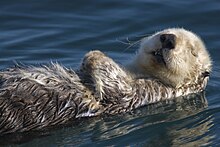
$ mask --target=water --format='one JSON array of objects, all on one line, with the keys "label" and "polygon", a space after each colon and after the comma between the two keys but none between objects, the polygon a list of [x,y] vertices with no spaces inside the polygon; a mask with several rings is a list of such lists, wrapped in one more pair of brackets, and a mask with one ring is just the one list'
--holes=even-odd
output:
[{"label": "water", "polygon": [[[120,63],[126,62],[135,52],[138,46],[127,48],[129,46],[120,42],[128,40],[135,41],[143,37],[163,29],[173,27],[183,27],[196,33],[202,37],[205,42],[213,60],[213,71],[205,95],[200,95],[183,98],[178,101],[161,104],[153,105],[139,109],[131,113],[103,118],[99,118],[83,119],[68,126],[40,132],[32,132],[25,134],[19,134],[0,138],[0,142],[9,146],[115,146],[177,146],[181,145],[190,146],[220,146],[220,94],[219,90],[220,86],[220,50],[218,49],[220,45],[220,29],[219,31],[220,21],[219,17],[220,11],[220,2],[216,0],[185,1],[157,0],[132,0],[128,1],[118,0],[104,1],[100,0],[88,1],[83,0],[77,1],[58,1],[46,0],[42,1],[28,0],[22,0],[0,1],[0,67],[1,69],[11,66],[16,62],[21,62],[27,64],[36,64],[47,63],[51,61],[56,61],[68,67],[77,68],[84,54],[89,51],[94,49],[98,49],[106,53],[112,58]],[[207,99],[208,105],[205,104]]]}]

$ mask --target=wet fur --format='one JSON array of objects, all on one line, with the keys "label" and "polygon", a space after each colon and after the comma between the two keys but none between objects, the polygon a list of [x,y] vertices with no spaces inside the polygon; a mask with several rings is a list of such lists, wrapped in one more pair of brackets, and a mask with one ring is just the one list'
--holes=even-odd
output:
[{"label": "wet fur", "polygon": [[38,67],[22,67],[18,66],[9,69],[0,73],[1,80],[0,97],[0,133],[8,133],[18,131],[24,131],[38,129],[48,126],[65,123],[70,120],[84,115],[89,116],[93,116],[92,112],[91,112],[97,103],[89,90],[82,84],[80,79],[77,74],[73,71],[65,68],[57,64],[51,64],[50,66]]},{"label": "wet fur", "polygon": [[172,98],[192,93],[196,93],[204,90],[206,86],[209,76],[202,74],[197,75],[197,81],[178,87],[169,86],[158,78],[139,78],[116,63],[100,51],[91,51],[84,56],[80,70],[76,71],[63,67],[58,64],[52,64],[48,66],[35,67],[31,66],[27,67],[23,66],[17,66],[0,72],[1,83],[0,90],[0,133],[3,134],[15,132],[21,132],[31,130],[38,130],[49,126],[60,125],[80,117],[85,117],[110,114],[115,114],[123,112],[127,112],[142,106],[164,100],[172,99]]}]

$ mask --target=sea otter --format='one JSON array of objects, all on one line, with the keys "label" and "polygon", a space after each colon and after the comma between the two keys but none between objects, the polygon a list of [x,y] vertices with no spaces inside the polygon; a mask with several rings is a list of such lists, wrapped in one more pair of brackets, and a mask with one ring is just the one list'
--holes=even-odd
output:
[{"label": "sea otter", "polygon": [[64,124],[80,117],[85,117],[109,114],[115,114],[123,112],[127,112],[139,107],[152,103],[177,97],[183,95],[200,92],[205,89],[211,69],[211,60],[207,51],[201,40],[194,34],[183,29],[168,29],[143,39],[139,50],[132,63],[124,67],[119,65],[100,51],[92,51],[86,54],[82,62],[80,69],[76,71],[63,67],[58,64],[52,64],[48,66],[35,67],[33,66],[16,66],[0,72],[0,133],[3,134],[15,132],[22,132],[30,130],[38,130],[46,127]]}]

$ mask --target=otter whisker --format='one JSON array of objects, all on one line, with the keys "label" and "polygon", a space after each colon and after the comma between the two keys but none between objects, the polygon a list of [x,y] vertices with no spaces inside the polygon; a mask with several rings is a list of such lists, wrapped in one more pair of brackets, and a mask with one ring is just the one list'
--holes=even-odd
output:
[{"label": "otter whisker", "polygon": [[140,43],[141,41],[142,40],[132,41],[131,41],[127,36],[126,41],[124,41],[117,39],[115,40],[125,45],[128,45],[128,47],[127,47],[122,51],[125,52],[132,47]]}]

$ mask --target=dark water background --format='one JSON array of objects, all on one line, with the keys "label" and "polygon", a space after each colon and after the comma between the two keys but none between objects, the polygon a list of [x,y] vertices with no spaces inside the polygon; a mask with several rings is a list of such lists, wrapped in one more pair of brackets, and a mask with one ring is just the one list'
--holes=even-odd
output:
[{"label": "dark water background", "polygon": [[[84,54],[93,49],[98,49],[106,53],[115,60],[120,63],[124,63],[131,58],[138,46],[134,46],[126,50],[129,45],[124,44],[120,41],[136,41],[142,37],[163,29],[173,27],[183,27],[196,33],[202,37],[213,59],[213,71],[205,95],[190,96],[193,98],[183,98],[178,101],[154,105],[142,108],[131,113],[104,118],[94,118],[82,120],[74,123],[70,126],[42,132],[37,135],[33,133],[22,135],[12,136],[5,138],[0,138],[0,142],[8,144],[10,146],[97,146],[124,146],[128,145],[133,146],[177,146],[181,145],[188,146],[220,146],[220,57],[220,28],[220,1],[214,0],[200,0],[196,1],[188,0],[182,1],[160,0],[131,0],[129,1],[117,0],[106,1],[102,0],[85,1],[69,0],[63,1],[41,0],[2,0],[0,3],[0,68],[2,69],[13,65],[14,61],[29,64],[47,63],[51,61],[57,61],[68,67],[77,68]],[[206,99],[208,102],[208,108],[206,105]]]}]

